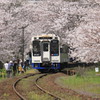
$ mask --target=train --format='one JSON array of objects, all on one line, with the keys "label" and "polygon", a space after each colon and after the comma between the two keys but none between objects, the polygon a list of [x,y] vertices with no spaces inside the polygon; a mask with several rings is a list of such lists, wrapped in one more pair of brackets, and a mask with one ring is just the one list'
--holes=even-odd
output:
[{"label": "train", "polygon": [[31,65],[33,69],[36,69],[41,72],[47,72],[51,70],[58,71],[59,71],[65,67],[66,67],[68,60],[68,46],[63,44],[62,46],[61,44],[60,37],[54,34],[43,34],[41,35],[33,36],[31,40],[30,50],[31,52]]}]

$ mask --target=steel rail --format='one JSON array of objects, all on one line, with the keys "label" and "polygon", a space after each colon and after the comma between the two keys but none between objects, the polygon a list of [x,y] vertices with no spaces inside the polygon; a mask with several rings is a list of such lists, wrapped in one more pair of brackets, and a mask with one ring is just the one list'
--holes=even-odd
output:
[{"label": "steel rail", "polygon": [[46,93],[51,96],[55,98],[55,100],[64,100],[64,99],[53,94],[39,86],[37,83],[39,80],[40,79],[43,77],[48,75],[49,74],[45,74],[39,77],[35,80],[35,84],[39,89],[45,93]]},{"label": "steel rail", "polygon": [[15,81],[13,85],[13,89],[17,95],[18,95],[21,100],[28,100],[20,94],[16,89],[16,86],[18,82],[25,78],[35,75],[36,74],[30,74],[28,75],[27,75],[23,77],[22,77]]}]

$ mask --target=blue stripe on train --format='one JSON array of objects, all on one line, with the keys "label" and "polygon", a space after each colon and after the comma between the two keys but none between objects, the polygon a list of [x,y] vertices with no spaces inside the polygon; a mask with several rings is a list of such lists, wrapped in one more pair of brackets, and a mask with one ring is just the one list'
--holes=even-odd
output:
[{"label": "blue stripe on train", "polygon": [[[44,67],[40,66],[40,63],[35,63],[38,65],[36,65],[33,63],[31,64],[33,69],[49,69],[51,67]],[[54,64],[52,64],[51,69],[60,69],[60,63],[56,63],[57,65],[55,68]]]}]

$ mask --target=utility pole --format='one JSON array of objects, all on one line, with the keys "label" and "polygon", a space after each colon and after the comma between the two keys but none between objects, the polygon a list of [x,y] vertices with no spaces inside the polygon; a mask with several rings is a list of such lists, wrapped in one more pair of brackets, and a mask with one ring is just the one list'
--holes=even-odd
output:
[{"label": "utility pole", "polygon": [[25,26],[23,26],[20,28],[18,29],[22,29],[22,65],[24,65],[24,47],[25,43],[24,36],[24,31],[26,27],[27,29],[28,25]]}]

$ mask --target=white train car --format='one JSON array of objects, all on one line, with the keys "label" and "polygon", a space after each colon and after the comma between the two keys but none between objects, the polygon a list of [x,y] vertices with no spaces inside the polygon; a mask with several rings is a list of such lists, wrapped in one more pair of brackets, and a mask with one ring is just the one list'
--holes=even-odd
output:
[{"label": "white train car", "polygon": [[43,71],[53,69],[57,70],[61,69],[62,66],[61,65],[66,62],[67,62],[68,57],[67,55],[67,51],[65,55],[65,52],[62,51],[64,51],[63,48],[59,48],[61,47],[60,44],[60,37],[55,35],[56,34],[41,34],[43,35],[34,36],[32,37],[31,44],[31,59],[32,67],[35,69],[37,69],[42,72]]}]

